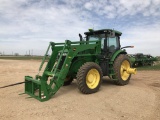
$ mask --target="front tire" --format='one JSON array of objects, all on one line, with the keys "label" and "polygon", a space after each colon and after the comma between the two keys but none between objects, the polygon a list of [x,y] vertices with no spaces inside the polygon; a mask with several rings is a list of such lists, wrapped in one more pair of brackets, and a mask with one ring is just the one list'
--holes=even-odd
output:
[{"label": "front tire", "polygon": [[77,76],[77,80],[78,88],[81,92],[85,94],[89,94],[97,92],[99,90],[102,80],[102,71],[100,67],[100,66],[93,62],[88,62],[86,63],[80,67],[80,69],[78,71]]}]

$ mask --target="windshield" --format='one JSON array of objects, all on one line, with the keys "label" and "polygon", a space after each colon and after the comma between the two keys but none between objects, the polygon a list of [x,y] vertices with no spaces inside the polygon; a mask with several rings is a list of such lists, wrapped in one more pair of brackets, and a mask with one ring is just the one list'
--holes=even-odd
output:
[{"label": "windshield", "polygon": [[98,35],[94,34],[96,35],[89,35],[87,40],[92,41],[94,41],[101,40],[105,38],[105,34],[96,34]]}]

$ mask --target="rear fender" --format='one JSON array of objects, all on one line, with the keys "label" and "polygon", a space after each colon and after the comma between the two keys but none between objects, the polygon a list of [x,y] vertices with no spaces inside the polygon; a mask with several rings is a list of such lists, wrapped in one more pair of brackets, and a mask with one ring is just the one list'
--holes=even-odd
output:
[{"label": "rear fender", "polygon": [[113,62],[114,62],[118,55],[119,56],[121,54],[126,54],[128,53],[124,50],[119,50],[115,52],[112,56],[110,61]]}]

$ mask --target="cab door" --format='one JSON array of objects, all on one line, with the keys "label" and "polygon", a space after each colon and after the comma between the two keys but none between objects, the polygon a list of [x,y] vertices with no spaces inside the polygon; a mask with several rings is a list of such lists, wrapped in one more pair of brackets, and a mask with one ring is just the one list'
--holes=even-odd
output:
[{"label": "cab door", "polygon": [[116,37],[108,37],[107,39],[107,43],[108,55],[112,55],[113,54],[118,50],[120,49],[119,37],[115,36]]}]

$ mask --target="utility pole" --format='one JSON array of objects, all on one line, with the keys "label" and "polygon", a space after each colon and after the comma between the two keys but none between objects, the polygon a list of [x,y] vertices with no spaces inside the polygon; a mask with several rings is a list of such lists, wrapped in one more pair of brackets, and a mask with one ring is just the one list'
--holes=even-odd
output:
[{"label": "utility pole", "polygon": [[33,48],[31,51],[31,56],[33,56]]}]

